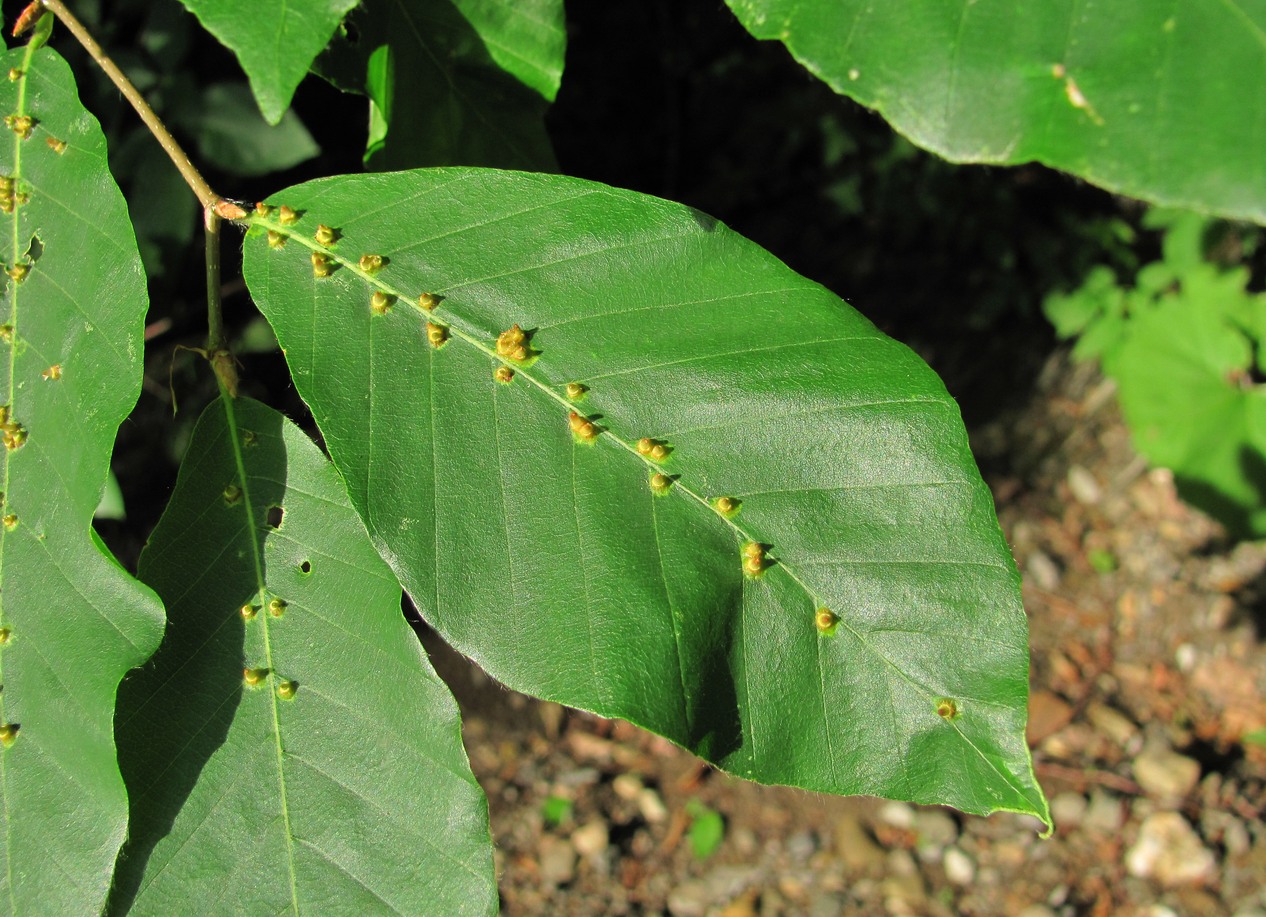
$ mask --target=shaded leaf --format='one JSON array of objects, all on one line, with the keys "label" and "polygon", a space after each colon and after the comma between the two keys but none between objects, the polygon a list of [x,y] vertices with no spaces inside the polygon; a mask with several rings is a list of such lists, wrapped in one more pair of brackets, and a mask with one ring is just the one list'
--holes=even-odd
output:
[{"label": "shaded leaf", "polygon": [[113,910],[162,915],[186,912],[191,901],[201,913],[316,913],[489,914],[497,901],[485,802],[461,749],[457,708],[401,614],[399,585],[371,546],[334,470],[311,441],[275,411],[245,398],[212,403],[198,423],[172,499],[140,560],[140,575],[167,600],[171,623],[159,653],[120,693],[119,756],[133,798],[131,834],[121,860]]},{"label": "shaded leaf", "polygon": [[260,116],[245,84],[220,83],[206,87],[199,106],[187,110],[180,120],[188,125],[196,138],[200,155],[223,170],[245,176],[254,176],[287,169],[318,155],[320,149],[295,113],[287,109],[275,125],[269,125]]},{"label": "shaded leaf", "polygon": [[[970,452],[956,405],[928,367],[830,293],[706,216],[686,207],[576,179],[464,169],[322,179],[276,196],[303,216],[293,227],[259,216],[245,242],[244,276],[278,339],[370,534],[428,620],[454,645],[512,688],[652,728],[743,777],[822,790],[948,803],[975,813],[1007,809],[1047,816],[1024,743],[1028,653],[1018,577]],[[768,545],[757,576],[743,575],[746,544]],[[338,229],[340,239],[328,250],[312,239],[318,222]],[[434,314],[415,306],[424,292],[444,296]],[[263,229],[291,236],[282,248],[268,246]],[[507,357],[497,354],[498,334],[509,329]]]},{"label": "shaded leaf", "polygon": [[127,575],[95,538],[90,523],[105,486],[115,434],[140,393],[143,322],[147,307],[145,281],[122,197],[107,170],[105,140],[96,121],[80,105],[70,69],[52,50],[6,52],[1,67],[23,71],[22,79],[0,81],[0,107],[13,115],[0,140],[0,256],[7,272],[0,312],[0,354],[3,358],[3,523],[0,527],[0,723],[0,785],[4,864],[0,871],[0,907],[11,913],[95,913],[103,907],[116,854],[127,830],[127,796],[118,770],[112,725],[116,690],[123,674],[149,657],[162,635],[162,610],[152,593]]},{"label": "shaded leaf", "polygon": [[1240,3],[1163,4],[1142,0],[1103,4],[1060,2],[1037,5],[920,0],[879,4],[868,0],[726,0],[741,21],[758,38],[782,40],[797,60],[835,89],[876,110],[916,144],[954,161],[1001,163],[1036,161],[1074,173],[1106,188],[1153,201],[1266,222],[1266,192],[1260,151],[1266,104],[1260,93],[1238,91],[1266,80],[1266,6]]},{"label": "shaded leaf", "polygon": [[247,76],[261,112],[268,123],[277,124],[289,106],[295,89],[308,71],[314,59],[327,44],[343,16],[357,4],[357,0],[212,0],[180,0],[219,41],[234,52]]},{"label": "shaded leaf", "polygon": [[542,119],[561,73],[563,45],[562,8],[559,0],[541,0],[513,5],[495,0],[367,0],[349,18],[347,26],[317,63],[319,71],[341,89],[367,95],[371,103],[371,129],[366,161],[372,169],[389,170],[428,165],[484,165],[549,171],[556,166]]}]

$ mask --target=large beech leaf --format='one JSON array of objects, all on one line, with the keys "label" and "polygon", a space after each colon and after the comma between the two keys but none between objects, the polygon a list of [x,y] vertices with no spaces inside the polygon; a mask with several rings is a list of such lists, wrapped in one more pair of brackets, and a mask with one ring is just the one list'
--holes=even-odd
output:
[{"label": "large beech leaf", "polygon": [[[1003,809],[1047,815],[1024,742],[1027,677],[1026,625],[1014,566],[968,447],[958,409],[930,368],[827,291],[716,222],[687,207],[575,179],[464,169],[321,179],[276,196],[301,216],[295,223],[257,216],[245,242],[245,271],[371,535],[427,619],[459,649],[516,689],[644,725],[744,777],[829,791],[947,803],[978,814]],[[516,322],[528,331],[526,360],[497,357],[498,334]],[[744,549],[750,542],[769,546],[759,576],[744,575]],[[820,608],[841,619],[827,637],[814,624]],[[415,306],[423,292],[444,296],[434,314]],[[313,238],[320,222],[338,236],[328,251]],[[727,517],[712,500],[742,501]]]},{"label": "large beech leaf", "polygon": [[555,165],[542,117],[556,93],[562,69],[565,40],[562,0],[535,0],[513,3],[502,0],[365,0],[318,62],[320,72],[342,89],[365,94],[371,101],[371,129],[366,161],[374,170],[451,164],[551,170]]},{"label": "large beech leaf", "polygon": [[234,52],[248,78],[262,114],[270,124],[277,124],[289,106],[295,90],[308,71],[314,59],[328,43],[343,17],[360,0],[198,0],[180,0],[219,41]]},{"label": "large beech leaf", "polygon": [[120,758],[133,799],[131,833],[121,861],[114,909],[146,914],[205,913],[490,914],[497,901],[486,805],[462,750],[457,709],[400,612],[400,586],[375,552],[333,468],[307,436],[273,410],[245,398],[211,404],[196,426],[172,499],[140,560],[140,575],[165,598],[171,618],[159,653],[120,694]]},{"label": "large beech leaf", "polygon": [[0,909],[7,913],[84,914],[99,912],[106,898],[113,862],[127,830],[127,798],[114,753],[113,714],[119,680],[152,653],[162,635],[162,610],[152,593],[125,573],[96,538],[90,523],[105,486],[116,430],[137,399],[141,381],[141,349],[147,301],[145,281],[123,198],[107,170],[105,141],[98,124],[79,102],[70,69],[53,51],[17,49],[5,52],[0,67],[20,78],[0,81],[0,105],[11,126],[0,139],[0,257],[7,272],[0,312],[4,433],[0,565],[0,751]]},{"label": "large beech leaf", "polygon": [[1109,189],[1150,200],[1266,222],[1266,186],[1261,149],[1266,122],[1266,97],[1243,89],[1266,81],[1266,6],[1258,2],[1159,3],[1152,0],[1087,3],[1070,0],[1033,4],[969,0],[912,0],[878,3],[868,0],[726,0],[743,24],[758,38],[781,39],[800,62],[835,89],[877,110],[914,143],[956,162],[1017,163],[1035,160],[1076,174]]}]

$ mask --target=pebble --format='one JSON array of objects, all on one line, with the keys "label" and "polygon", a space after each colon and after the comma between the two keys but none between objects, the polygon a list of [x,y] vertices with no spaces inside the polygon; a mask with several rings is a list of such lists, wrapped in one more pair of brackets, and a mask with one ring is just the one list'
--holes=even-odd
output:
[{"label": "pebble", "polygon": [[576,852],[582,856],[589,857],[594,857],[602,853],[607,849],[609,842],[609,832],[607,824],[602,821],[591,821],[577,829],[571,834],[571,843]]},{"label": "pebble", "polygon": [[961,850],[954,846],[950,846],[945,851],[943,864],[947,879],[951,884],[962,886],[969,886],[975,878],[975,865],[969,857]]},{"label": "pebble", "polygon": [[536,841],[538,847],[540,876],[542,884],[548,886],[557,886],[564,885],[572,881],[575,875],[576,853],[572,846],[548,834],[543,834]]},{"label": "pebble", "polygon": [[1028,556],[1025,562],[1024,572],[1030,581],[1037,585],[1041,589],[1048,592],[1055,591],[1059,586],[1061,571],[1053,559],[1046,553],[1039,549],[1034,549]]},{"label": "pebble", "polygon": [[1149,745],[1134,761],[1132,766],[1135,779],[1147,794],[1163,804],[1174,804],[1180,801],[1194,789],[1200,777],[1200,766],[1198,762],[1160,745]]},{"label": "pebble", "polygon": [[626,801],[635,801],[644,788],[640,778],[632,774],[625,773],[617,776],[612,783],[612,789],[618,797]]},{"label": "pebble", "polygon": [[939,855],[942,850],[955,842],[958,837],[958,826],[954,819],[947,813],[939,809],[920,809],[915,813],[914,828],[917,838],[916,843],[921,855],[925,849],[929,850]]},{"label": "pebble", "polygon": [[1080,465],[1071,465],[1067,473],[1067,483],[1074,498],[1084,505],[1095,505],[1101,500],[1102,492],[1099,484],[1091,472]]},{"label": "pebble", "polygon": [[794,862],[802,863],[808,860],[817,849],[817,845],[812,835],[806,831],[801,831],[792,835],[786,842],[786,851]]},{"label": "pebble", "polygon": [[1130,874],[1137,877],[1153,879],[1167,887],[1201,883],[1212,879],[1216,872],[1216,861],[1213,854],[1203,846],[1198,835],[1181,814],[1174,812],[1158,812],[1147,817],[1140,826],[1137,840],[1126,854],[1125,863]]},{"label": "pebble", "polygon": [[1123,824],[1123,813],[1121,803],[1117,797],[1103,789],[1097,789],[1092,792],[1083,823],[1086,830],[1101,834],[1110,835],[1118,831]]},{"label": "pebble", "polygon": [[668,894],[666,903],[670,914],[674,917],[703,917],[710,902],[705,884],[700,880],[692,880],[683,883],[672,889]]},{"label": "pebble", "polygon": [[1096,730],[1107,737],[1120,747],[1125,748],[1138,733],[1138,727],[1127,717],[1116,709],[1101,703],[1092,703],[1087,710],[1087,717]]},{"label": "pebble", "polygon": [[1057,913],[1051,908],[1044,904],[1037,903],[1029,905],[1025,907],[1017,913],[1016,917],[1058,917]]},{"label": "pebble", "polygon": [[854,876],[871,875],[878,875],[882,869],[885,857],[882,847],[875,842],[856,816],[849,813],[840,817],[836,824],[835,835],[835,847],[847,873]]},{"label": "pebble", "polygon": [[908,804],[897,801],[887,801],[881,808],[878,814],[881,821],[890,826],[901,829],[912,829],[915,822],[915,810]]},{"label": "pebble", "polygon": [[1084,795],[1070,791],[1065,791],[1054,796],[1050,802],[1050,807],[1052,818],[1055,823],[1057,831],[1073,831],[1081,825],[1086,814],[1088,806],[1088,801]]},{"label": "pebble", "polygon": [[642,789],[637,795],[637,803],[639,811],[648,824],[658,824],[668,818],[669,812],[661,798],[655,790],[648,787]]},{"label": "pebble", "polygon": [[1175,651],[1175,663],[1180,671],[1186,673],[1191,673],[1195,668],[1199,658],[1197,649],[1194,645],[1188,642],[1184,642],[1177,647]]}]

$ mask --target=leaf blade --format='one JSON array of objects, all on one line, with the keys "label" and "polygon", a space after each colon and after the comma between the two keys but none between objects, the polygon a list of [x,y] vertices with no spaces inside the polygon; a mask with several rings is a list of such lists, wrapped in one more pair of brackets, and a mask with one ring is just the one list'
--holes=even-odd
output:
[{"label": "leaf blade", "polygon": [[[818,789],[947,802],[975,812],[1012,809],[1046,815],[1023,742],[1028,653],[1017,576],[969,452],[955,405],[928,367],[834,297],[709,218],[677,205],[568,178],[444,168],[363,179],[340,177],[293,188],[276,198],[343,233],[333,251],[321,248],[300,224],[280,251],[248,235],[244,264],[248,285],[271,324],[375,543],[431,623],[463,652],[516,689],[645,725],[745,777]],[[496,336],[514,321],[530,331],[536,358],[498,358]],[[742,547],[749,541],[773,546],[759,579],[742,575]],[[568,431],[572,409],[590,416],[601,430],[592,445]],[[843,625],[833,639],[819,636],[813,617],[821,605],[835,610]],[[427,319],[447,325],[450,340],[437,350],[425,345]],[[429,318],[409,307],[421,291],[446,296]],[[376,316],[368,299],[373,290],[399,297],[389,313]],[[662,462],[638,453],[642,436],[669,447]],[[313,278],[311,251],[338,266],[330,278]],[[935,711],[940,697],[957,698],[961,716],[943,720]],[[380,275],[357,266],[362,252],[388,257]],[[649,486],[657,471],[677,477],[662,497]],[[710,502],[724,495],[743,501],[731,518]],[[940,774],[947,753],[970,773]],[[493,380],[498,364],[516,371],[509,385]],[[580,402],[568,400],[569,382],[588,387]],[[964,644],[981,648],[980,660],[962,660]],[[885,764],[895,751],[905,770]]]},{"label": "leaf blade", "polygon": [[1188,8],[1142,2],[1085,6],[1069,3],[1049,4],[1039,11],[1008,5],[947,4],[934,0],[899,5],[846,2],[793,3],[788,0],[726,0],[738,19],[757,38],[782,40],[795,58],[834,89],[881,113],[901,133],[920,146],[955,162],[1022,163],[1034,160],[1073,173],[1110,190],[1160,203],[1264,222],[1266,213],[1259,149],[1265,102],[1229,89],[1243,81],[1266,79],[1266,15],[1258,5],[1206,4]]},{"label": "leaf blade", "polygon": [[[0,170],[7,178],[0,248],[7,270],[3,304],[5,439],[0,536],[1,722],[19,731],[0,750],[4,867],[0,874],[0,902],[12,912],[96,912],[104,904],[115,856],[127,829],[127,798],[116,760],[112,724],[116,689],[125,672],[148,658],[162,634],[162,610],[152,593],[129,576],[96,537],[90,522],[104,490],[115,433],[140,394],[140,350],[147,304],[144,278],[123,199],[107,170],[105,140],[95,119],[80,105],[69,67],[46,47],[36,52],[8,50],[3,67],[21,71],[20,79],[0,84],[5,111],[34,119],[24,140],[19,122],[0,141]],[[48,881],[49,849],[56,849],[57,882]]]},{"label": "leaf blade", "polygon": [[[456,707],[399,611],[399,585],[371,548],[334,472],[314,444],[279,414],[256,402],[239,398],[227,413],[221,400],[200,419],[171,503],[142,557],[141,574],[171,601],[169,639],[121,698],[119,734],[123,770],[135,793],[132,837],[121,861],[115,909],[169,914],[185,900],[205,901],[211,910],[257,906],[273,912],[355,908],[402,913],[492,913],[496,900],[485,804],[461,749]],[[242,487],[234,504],[224,494],[234,480]],[[238,609],[255,605],[249,621]]]}]

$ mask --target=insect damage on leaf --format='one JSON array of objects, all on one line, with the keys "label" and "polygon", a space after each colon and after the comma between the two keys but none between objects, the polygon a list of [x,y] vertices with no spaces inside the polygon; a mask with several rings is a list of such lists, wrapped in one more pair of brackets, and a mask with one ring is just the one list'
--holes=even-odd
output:
[{"label": "insect damage on leaf", "polygon": [[21,139],[25,140],[29,137],[37,121],[30,116],[13,114],[5,117],[5,124]]},{"label": "insect damage on leaf", "polygon": [[819,632],[824,636],[834,636],[840,620],[839,616],[828,608],[823,607],[818,609],[815,615],[815,624]]},{"label": "insect damage on leaf", "polygon": [[588,387],[578,382],[571,382],[566,385],[565,390],[567,398],[574,402],[582,400],[589,391]]},{"label": "insect damage on leaf", "polygon": [[298,222],[302,214],[294,210],[287,205],[281,205],[278,212],[278,218],[281,224],[285,226],[291,226]]},{"label": "insect damage on leaf", "polygon": [[0,743],[5,747],[12,746],[16,739],[20,730],[20,725],[13,723],[7,723],[0,726]]},{"label": "insect damage on leaf", "polygon": [[598,427],[589,419],[571,410],[568,417],[570,428],[577,441],[583,444],[591,444],[596,441],[600,431]]},{"label": "insect damage on leaf", "polygon": [[427,339],[430,345],[437,350],[443,347],[447,342],[449,338],[449,329],[445,326],[432,322],[428,322],[426,328]]},{"label": "insect damage on leaf", "polygon": [[428,312],[433,311],[439,304],[443,297],[433,293],[421,293],[417,300],[419,308]]},{"label": "insect damage on leaf", "polygon": [[499,365],[494,372],[494,377],[496,381],[505,384],[510,383],[513,379],[515,374],[514,370],[509,367],[504,365]]},{"label": "insect damage on leaf", "polygon": [[358,265],[362,271],[372,276],[377,274],[388,263],[386,258],[378,254],[363,254],[359,260]]},{"label": "insect damage on leaf", "polygon": [[755,541],[749,541],[742,547],[743,567],[744,574],[752,578],[759,578],[772,563],[767,556],[767,546]]},{"label": "insect damage on leaf", "polygon": [[672,448],[666,442],[644,437],[638,440],[636,447],[639,454],[655,461],[663,461],[671,454]]},{"label": "insect damage on leaf", "polygon": [[243,492],[239,486],[233,483],[229,483],[224,489],[222,493],[223,498],[226,504],[230,506],[236,505],[241,501]]},{"label": "insect damage on leaf", "polygon": [[658,496],[662,496],[668,493],[674,482],[674,477],[657,472],[652,474],[649,481],[649,485],[653,493]]},{"label": "insect damage on leaf", "polygon": [[319,244],[327,247],[335,245],[341,236],[340,231],[324,224],[319,224],[314,235],[315,241]]},{"label": "insect damage on leaf", "polygon": [[243,680],[246,685],[253,687],[257,686],[266,678],[269,673],[268,668],[248,668],[243,669]]},{"label": "insect damage on leaf", "polygon": [[719,513],[727,518],[731,518],[737,514],[741,506],[742,501],[736,498],[728,496],[721,496],[712,501],[712,504]]},{"label": "insect damage on leaf", "polygon": [[335,262],[328,256],[319,252],[311,252],[311,260],[314,276],[318,278],[328,278],[333,274],[336,268]]},{"label": "insect damage on leaf", "polygon": [[390,309],[396,298],[396,297],[380,290],[373,292],[370,305],[372,313],[380,316],[386,314]]},{"label": "insect damage on leaf", "polygon": [[284,615],[288,605],[286,601],[275,596],[268,604],[269,613],[273,617],[280,618]]},{"label": "insect damage on leaf", "polygon": [[59,155],[65,153],[67,146],[67,142],[50,135],[46,139],[46,143],[53,151]]},{"label": "insect damage on leaf", "polygon": [[960,717],[960,711],[956,701],[953,698],[943,697],[936,700],[936,709],[937,715],[947,720],[952,720]]},{"label": "insect damage on leaf", "polygon": [[257,615],[260,606],[248,603],[242,605],[239,611],[242,618],[247,621],[253,620]]},{"label": "insect damage on leaf", "polygon": [[290,680],[285,680],[278,683],[276,690],[277,695],[284,700],[290,700],[294,698],[298,687],[297,682]]},{"label": "insect damage on leaf", "polygon": [[17,527],[19,520],[16,514],[11,513],[4,516],[2,520],[4,528],[8,531],[12,531]]}]

